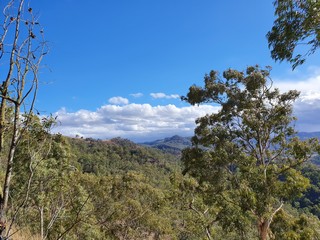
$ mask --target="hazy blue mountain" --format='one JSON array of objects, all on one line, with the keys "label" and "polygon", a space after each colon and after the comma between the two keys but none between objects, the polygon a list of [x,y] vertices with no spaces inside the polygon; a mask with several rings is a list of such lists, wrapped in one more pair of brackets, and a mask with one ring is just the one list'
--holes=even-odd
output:
[{"label": "hazy blue mountain", "polygon": [[174,135],[174,136],[154,141],[141,143],[141,145],[148,146],[154,148],[160,149],[161,150],[175,155],[179,155],[184,148],[192,146],[191,145],[191,137],[183,137],[176,135]]},{"label": "hazy blue mountain", "polygon": [[297,134],[299,138],[303,140],[311,138],[318,138],[320,141],[320,132],[300,132]]},{"label": "hazy blue mountain", "polygon": [[[174,135],[174,136],[149,142],[140,143],[140,145],[148,146],[154,148],[159,149],[166,152],[177,155],[181,154],[181,152],[184,148],[192,146],[191,145],[191,137],[183,137],[176,135]],[[318,138],[320,141],[320,132],[299,132],[297,135],[300,139],[305,140],[311,138]]]}]

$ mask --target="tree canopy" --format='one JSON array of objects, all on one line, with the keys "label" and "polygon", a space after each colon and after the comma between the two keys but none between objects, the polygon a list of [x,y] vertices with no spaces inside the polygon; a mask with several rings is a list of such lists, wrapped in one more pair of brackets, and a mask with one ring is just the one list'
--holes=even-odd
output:
[{"label": "tree canopy", "polygon": [[[274,2],[275,8],[275,14],[277,17],[271,30],[267,35],[269,46],[271,49],[271,55],[273,59],[281,61],[286,60],[290,62],[293,68],[303,63],[307,56],[314,53],[320,45],[320,1],[316,0],[277,0]],[[296,53],[300,50],[305,53]],[[307,45],[307,49],[303,47]]]},{"label": "tree canopy", "polygon": [[244,219],[255,222],[260,239],[266,239],[271,233],[270,226],[275,216],[282,208],[286,201],[300,195],[309,185],[309,181],[301,174],[299,167],[308,160],[319,147],[317,139],[301,141],[297,138],[293,127],[292,104],[300,94],[294,90],[281,94],[278,89],[273,88],[269,68],[263,69],[257,66],[247,68],[246,72],[229,69],[223,72],[223,78],[214,70],[204,77],[205,87],[191,86],[187,95],[183,99],[192,104],[210,103],[221,104],[221,109],[217,112],[197,119],[196,124],[195,135],[192,139],[193,147],[184,150],[182,158],[185,167],[185,171],[207,186],[206,195],[208,201],[218,205],[220,209],[217,213],[217,220],[227,222],[226,226],[236,226],[241,232],[245,232]]}]

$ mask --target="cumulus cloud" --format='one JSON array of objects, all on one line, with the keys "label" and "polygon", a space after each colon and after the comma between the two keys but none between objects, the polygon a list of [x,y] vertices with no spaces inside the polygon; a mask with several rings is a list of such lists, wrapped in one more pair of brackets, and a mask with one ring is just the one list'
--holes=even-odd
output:
[{"label": "cumulus cloud", "polygon": [[[65,109],[62,109],[56,113],[58,120],[61,124],[53,130],[59,132],[65,135],[73,137],[77,135],[85,137],[90,137],[102,139],[107,139],[115,137],[121,137],[130,139],[137,142],[159,139],[177,134],[183,136],[192,136],[195,126],[195,119],[210,113],[217,112],[220,107],[208,105],[178,107],[174,105],[154,106],[147,104],[130,104],[128,99],[121,97],[114,97],[108,100],[110,104],[102,106],[95,111],[81,110],[74,112],[69,112]],[[298,131],[320,131],[320,71],[316,71],[304,78],[292,80],[274,80],[274,85],[279,88],[282,92],[294,89],[301,91],[301,96],[296,102],[294,106],[294,113],[298,118],[296,125]],[[179,98],[179,95],[167,95],[163,93],[154,93],[150,94],[153,98]],[[140,97],[139,93],[132,95],[133,96]]]},{"label": "cumulus cloud", "polygon": [[159,139],[177,134],[183,136],[192,136],[195,126],[195,119],[208,113],[217,112],[220,107],[207,105],[182,107],[180,108],[170,104],[163,106],[152,106],[149,104],[133,104],[123,105],[125,106],[113,105],[105,105],[94,111],[80,110],[76,112],[67,112],[66,109],[62,109],[56,113],[61,124],[53,130],[64,135],[71,136],[78,136],[106,139],[118,137],[128,138],[138,142]]},{"label": "cumulus cloud", "polygon": [[129,95],[132,96],[136,98],[142,97],[144,95],[141,93],[134,93]]},{"label": "cumulus cloud", "polygon": [[126,98],[124,98],[119,96],[117,97],[113,97],[108,100],[109,103],[117,105],[124,105],[129,104],[129,100]]},{"label": "cumulus cloud", "polygon": [[155,99],[165,98],[166,99],[177,99],[181,97],[177,94],[174,94],[168,95],[164,93],[151,93],[150,96]]},{"label": "cumulus cloud", "polygon": [[294,89],[300,91],[300,95],[299,99],[295,102],[294,107],[294,114],[297,116],[298,120],[296,124],[297,130],[302,131],[320,131],[320,77],[320,69],[314,69],[313,72],[303,79],[304,78],[293,80],[279,80],[275,81],[275,86],[279,88],[282,92]]}]

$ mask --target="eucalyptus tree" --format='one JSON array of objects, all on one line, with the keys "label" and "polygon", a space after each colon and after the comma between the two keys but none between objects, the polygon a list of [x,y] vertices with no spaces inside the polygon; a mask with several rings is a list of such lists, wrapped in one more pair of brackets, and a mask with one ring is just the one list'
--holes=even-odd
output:
[{"label": "eucalyptus tree", "polygon": [[274,0],[275,10],[275,14],[277,17],[271,30],[267,35],[269,46],[271,49],[271,55],[273,59],[281,61],[286,60],[290,62],[293,68],[303,63],[308,55],[313,54],[320,46],[320,0]]},{"label": "eucalyptus tree", "polygon": [[[33,10],[25,0],[10,0],[4,8],[1,20],[2,24],[0,31],[0,59],[2,70],[1,75],[3,80],[1,84],[0,93],[0,148],[6,159],[6,172],[3,185],[3,192],[0,204],[0,217],[3,224],[6,220],[6,216],[8,208],[10,185],[14,164],[14,156],[20,139],[23,133],[28,126],[33,113],[38,87],[38,77],[41,61],[48,51],[46,43],[43,37],[43,31]],[[8,149],[4,149],[4,138],[8,144]]]},{"label": "eucalyptus tree", "polygon": [[206,189],[207,202],[215,204],[218,211],[214,222],[219,222],[226,227],[231,226],[239,229],[245,235],[245,222],[256,224],[256,234],[260,240],[266,240],[271,233],[270,225],[277,213],[282,210],[285,202],[301,194],[308,187],[309,182],[301,173],[299,167],[309,160],[312,155],[320,149],[316,139],[301,141],[295,136],[294,123],[295,118],[292,114],[294,101],[298,98],[299,92],[293,90],[283,93],[272,86],[272,81],[270,77],[270,68],[262,69],[258,66],[247,67],[246,72],[229,69],[223,72],[223,78],[214,70],[204,77],[204,87],[191,86],[187,95],[183,99],[193,105],[205,103],[219,104],[222,108],[216,113],[208,114],[196,120],[197,125],[192,141],[193,146],[184,150],[182,157],[185,172],[198,179]]}]

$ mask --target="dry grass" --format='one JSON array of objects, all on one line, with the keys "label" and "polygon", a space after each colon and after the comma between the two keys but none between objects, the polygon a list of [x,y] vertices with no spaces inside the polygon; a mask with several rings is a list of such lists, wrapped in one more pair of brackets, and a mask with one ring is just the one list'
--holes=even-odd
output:
[{"label": "dry grass", "polygon": [[[17,232],[10,237],[10,240],[41,240],[41,237],[36,235],[36,236],[30,233],[30,231],[26,230],[21,230]],[[14,231],[15,230],[11,231],[14,232]]]}]

